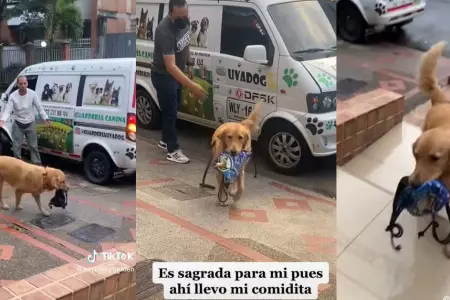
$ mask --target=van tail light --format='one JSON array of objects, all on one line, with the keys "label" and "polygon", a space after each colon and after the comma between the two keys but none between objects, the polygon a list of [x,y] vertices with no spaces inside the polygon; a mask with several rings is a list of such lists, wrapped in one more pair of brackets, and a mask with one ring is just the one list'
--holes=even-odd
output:
[{"label": "van tail light", "polygon": [[126,135],[127,139],[133,142],[136,142],[136,114],[132,113],[128,113],[127,118]]}]

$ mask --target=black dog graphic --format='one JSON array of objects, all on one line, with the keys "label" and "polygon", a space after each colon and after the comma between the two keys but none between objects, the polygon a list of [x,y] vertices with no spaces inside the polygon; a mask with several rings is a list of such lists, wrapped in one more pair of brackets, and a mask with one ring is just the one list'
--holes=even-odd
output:
[{"label": "black dog graphic", "polygon": [[53,94],[53,90],[51,89],[50,88],[49,84],[45,84],[44,87],[44,91],[43,89],[41,100],[43,101],[47,101],[51,100]]},{"label": "black dog graphic", "polygon": [[148,21],[147,26],[147,38],[148,40],[152,40],[154,39],[153,34],[153,29],[154,17],[152,17],[152,19]]}]

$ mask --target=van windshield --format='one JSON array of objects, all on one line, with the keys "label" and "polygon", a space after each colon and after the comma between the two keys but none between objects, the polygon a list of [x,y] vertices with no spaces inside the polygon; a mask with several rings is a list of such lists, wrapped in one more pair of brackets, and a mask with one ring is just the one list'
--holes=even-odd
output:
[{"label": "van windshield", "polygon": [[268,8],[269,13],[275,24],[291,56],[295,59],[299,61],[323,58],[336,56],[336,34],[332,25],[320,3],[316,0],[288,2],[271,5]]}]

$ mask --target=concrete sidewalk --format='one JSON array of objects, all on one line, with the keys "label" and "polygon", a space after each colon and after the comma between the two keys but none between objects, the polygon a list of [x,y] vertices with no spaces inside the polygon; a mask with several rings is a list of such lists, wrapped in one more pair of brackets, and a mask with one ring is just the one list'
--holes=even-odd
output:
[{"label": "concrete sidewalk", "polygon": [[[338,246],[337,275],[339,279],[338,299],[353,300],[409,300],[442,299],[446,296],[450,296],[450,265],[443,253],[443,247],[432,238],[430,230],[423,239],[418,240],[417,232],[425,228],[430,220],[413,217],[404,211],[398,220],[404,228],[403,237],[395,241],[404,247],[397,253],[391,246],[389,233],[385,232],[392,210],[392,202],[396,187],[400,178],[411,173],[415,163],[412,154],[412,144],[420,134],[420,128],[405,122],[395,128],[342,168],[338,168],[337,183],[337,191],[339,202],[337,213],[338,235]],[[448,233],[449,228],[447,220],[442,220],[440,229]]]},{"label": "concrete sidewalk", "polygon": [[[98,251],[134,241],[136,221],[134,204],[135,192],[134,184],[124,183],[117,183],[113,186],[109,187],[93,185],[87,182],[77,174],[66,172],[66,178],[71,188],[68,194],[69,203],[65,210],[58,208],[49,209],[48,202],[55,192],[46,192],[41,195],[41,200],[44,208],[53,214],[49,217],[44,217],[40,215],[35,202],[31,195],[25,195],[22,200],[23,210],[19,211],[14,211],[14,192],[10,186],[4,185],[2,197],[10,205],[10,210],[0,210],[0,286],[4,286],[12,281],[17,281],[67,263],[76,261],[92,253],[93,248]],[[84,229],[84,237],[89,237],[92,241],[82,240],[71,235],[75,230]],[[134,206],[124,206],[127,201],[132,201]],[[39,223],[43,228],[39,227]]]},{"label": "concrete sidewalk", "polygon": [[[148,259],[157,259],[168,261],[329,261],[332,272],[329,286],[321,286],[321,299],[335,299],[335,230],[336,226],[335,211],[335,201],[261,176],[253,179],[253,167],[248,168],[246,180],[246,190],[242,198],[235,206],[223,207],[218,205],[217,192],[198,188],[206,164],[187,151],[186,155],[194,158],[187,166],[166,162],[164,152],[156,146],[156,141],[138,137],[139,150],[136,194],[137,200],[137,253]],[[214,185],[215,174],[210,170],[207,182]]]}]

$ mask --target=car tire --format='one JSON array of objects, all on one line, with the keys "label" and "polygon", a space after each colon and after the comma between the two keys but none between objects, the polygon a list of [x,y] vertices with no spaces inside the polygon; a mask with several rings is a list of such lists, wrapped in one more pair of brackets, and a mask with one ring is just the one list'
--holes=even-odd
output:
[{"label": "car tire", "polygon": [[[293,175],[310,170],[316,161],[312,154],[306,141],[302,134],[291,124],[287,122],[270,123],[271,128],[263,132],[262,143],[265,158],[269,165],[278,173],[289,175]],[[290,161],[286,160],[285,161],[284,165],[282,157],[286,158],[290,157]],[[290,146],[287,144],[291,142]],[[291,156],[287,155],[289,152]],[[285,141],[283,146],[283,140]],[[284,152],[281,155],[280,152]]]},{"label": "car tire", "polygon": [[1,131],[0,134],[0,155],[8,156],[12,156],[11,141],[5,132]]},{"label": "car tire", "polygon": [[110,182],[113,178],[115,166],[108,154],[103,151],[95,150],[86,155],[83,161],[83,169],[85,176],[89,182],[100,185],[104,185]]},{"label": "car tire", "polygon": [[338,28],[338,33],[342,39],[348,42],[354,43],[363,42],[366,36],[366,31],[367,25],[359,10],[352,4],[348,3],[343,3],[338,6],[337,18]]},{"label": "car tire", "polygon": [[138,89],[136,94],[137,110],[137,121],[138,125],[142,128],[151,129],[159,129],[161,125],[161,113],[158,107],[148,92],[143,89]]}]

